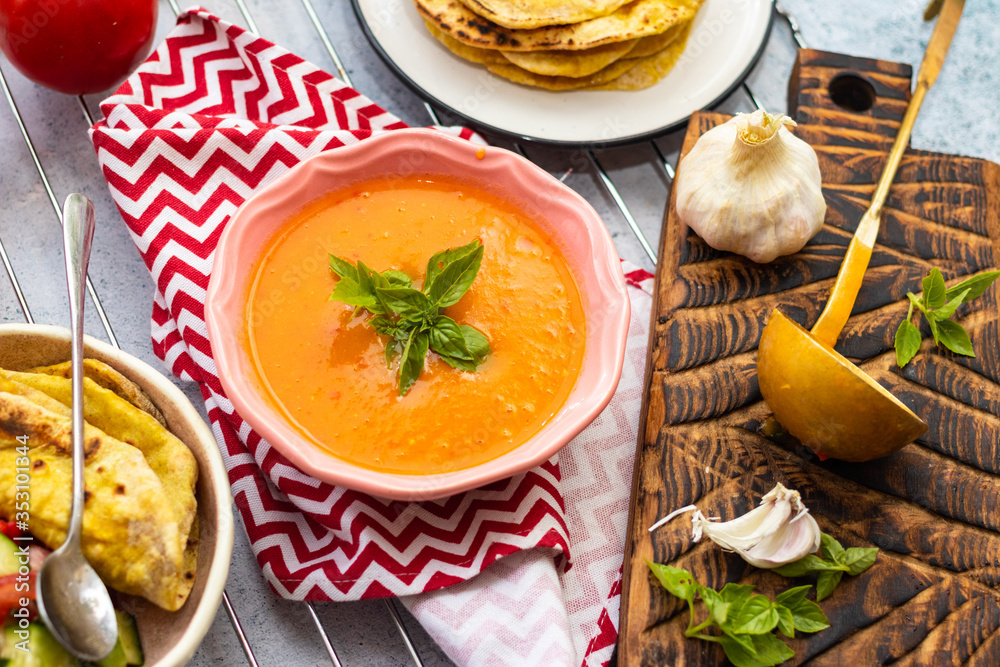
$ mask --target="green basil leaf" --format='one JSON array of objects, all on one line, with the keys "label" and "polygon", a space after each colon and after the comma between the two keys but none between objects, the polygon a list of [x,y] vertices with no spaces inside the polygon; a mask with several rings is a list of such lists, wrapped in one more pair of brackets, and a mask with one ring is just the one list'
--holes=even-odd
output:
[{"label": "green basil leaf", "polygon": [[473,361],[451,357],[439,354],[439,359],[456,369],[468,372],[475,372],[477,369],[477,363]]},{"label": "green basil leaf", "polygon": [[728,583],[721,589],[720,594],[723,600],[730,603],[729,618],[733,620],[750,598],[754,587],[750,585],[741,585],[733,583]]},{"label": "green basil leaf", "polygon": [[382,272],[381,275],[387,282],[389,286],[396,287],[412,287],[412,280],[406,273],[396,270],[388,270]]},{"label": "green basil leaf", "polygon": [[444,268],[459,259],[475,251],[481,244],[478,238],[463,246],[449,249],[439,252],[432,256],[428,262],[425,274],[424,290],[426,294],[434,281]]},{"label": "green basil leaf", "polygon": [[811,633],[820,631],[830,626],[828,619],[822,611],[818,604],[808,599],[801,599],[792,606],[785,607],[791,612],[794,628],[802,632]]},{"label": "green basil leaf", "polygon": [[806,598],[806,595],[811,588],[811,584],[792,588],[785,591],[775,597],[775,603],[791,608]]},{"label": "green basil leaf", "polygon": [[426,333],[413,329],[409,338],[402,352],[402,358],[399,371],[399,395],[406,395],[419,377],[423,369],[424,361],[428,348],[428,337]]},{"label": "green basil leaf", "polygon": [[927,310],[922,299],[918,297],[911,292],[907,292],[906,296],[914,306],[915,306],[922,312],[926,314]]},{"label": "green basil leaf", "polygon": [[479,245],[476,249],[446,265],[434,279],[427,291],[427,295],[432,306],[436,308],[445,308],[453,305],[467,292],[479,271],[484,253],[483,246]]},{"label": "green basil leaf", "polygon": [[966,301],[967,294],[970,292],[966,290],[953,298],[940,308],[931,312],[932,317],[937,320],[940,321],[948,319],[952,317],[959,306]]},{"label": "green basil leaf", "polygon": [[421,291],[406,287],[379,287],[375,291],[385,306],[405,319],[412,320],[420,319],[430,308],[427,297]]},{"label": "green basil leaf", "polygon": [[359,260],[357,264],[358,278],[361,293],[371,297],[371,305],[364,306],[374,314],[386,314],[390,311],[380,299],[377,293],[377,287],[381,286],[386,287],[388,286],[380,275],[372,270]]},{"label": "green basil leaf", "polygon": [[941,272],[936,267],[931,270],[928,276],[922,280],[923,294],[923,301],[927,308],[931,309],[935,309],[939,308],[945,304],[947,288]]},{"label": "green basil leaf", "polygon": [[938,343],[955,353],[972,357],[976,356],[969,336],[966,330],[959,324],[950,320],[946,320],[937,323],[938,331]]},{"label": "green basil leaf", "polygon": [[330,254],[329,257],[329,263],[330,267],[336,275],[343,279],[349,279],[358,282],[358,272],[356,266],[348,261]]},{"label": "green basil leaf", "polygon": [[836,560],[841,564],[847,566],[847,573],[852,576],[857,576],[869,568],[875,563],[878,550],[877,548],[849,548]]},{"label": "green basil leaf", "polygon": [[763,634],[750,637],[753,646],[753,650],[747,650],[744,644],[729,636],[720,637],[718,641],[723,648],[729,661],[736,667],[773,667],[793,657],[794,653],[791,649],[773,634]]},{"label": "green basil leaf", "polygon": [[694,580],[692,575],[686,570],[663,564],[659,564],[647,561],[648,566],[653,574],[667,591],[676,597],[686,600],[691,606],[699,586]]},{"label": "green basil leaf", "polygon": [[813,554],[809,554],[801,559],[773,569],[773,571],[783,576],[791,578],[801,577],[814,572],[819,572],[831,570],[847,570],[845,566],[840,565],[835,562],[827,561]]},{"label": "green basil leaf", "polygon": [[833,593],[842,578],[844,571],[825,571],[820,573],[817,582],[817,602],[821,601]]},{"label": "green basil leaf", "polygon": [[753,595],[732,619],[732,629],[734,633],[758,635],[769,633],[778,625],[778,614],[771,600],[763,595]]},{"label": "green basil leaf", "polygon": [[387,343],[385,350],[385,361],[387,368],[391,368],[393,362],[400,352],[400,344],[394,339]]},{"label": "green basil leaf", "polygon": [[463,325],[461,327],[467,348],[475,361],[477,365],[481,364],[491,352],[489,340],[480,332],[471,326]]},{"label": "green basil leaf", "polygon": [[721,627],[726,625],[728,613],[731,606],[729,602],[726,602],[720,593],[710,588],[704,587],[699,587],[698,592],[710,615],[715,624]]},{"label": "green basil leaf", "polygon": [[429,331],[431,349],[442,357],[447,357],[474,362],[474,358],[467,346],[463,329],[452,319],[445,316],[439,316],[433,320],[433,325]]},{"label": "green basil leaf", "polygon": [[369,323],[376,331],[378,334],[388,336],[395,338],[398,332],[399,328],[396,322],[383,315],[379,315],[371,319]]},{"label": "green basil leaf", "polygon": [[895,336],[895,346],[897,365],[901,368],[905,366],[909,363],[919,350],[922,342],[922,337],[918,328],[907,319],[901,322]]},{"label": "green basil leaf", "polygon": [[825,533],[821,533],[821,552],[825,558],[836,561],[840,555],[844,553],[844,548],[835,538]]},{"label": "green basil leaf", "polygon": [[359,283],[349,278],[341,278],[336,285],[332,294],[330,295],[329,300],[342,302],[348,305],[370,309],[378,307],[376,299],[371,295],[363,291]]},{"label": "green basil leaf", "polygon": [[778,614],[778,628],[787,638],[794,638],[794,629],[795,631],[794,617],[790,609],[782,605],[776,605],[775,607]]},{"label": "green basil leaf", "polygon": [[962,282],[948,289],[946,293],[946,299],[950,300],[967,290],[968,292],[965,297],[965,301],[970,301],[982,295],[985,291],[1000,275],[1000,271],[994,271],[977,275]]}]

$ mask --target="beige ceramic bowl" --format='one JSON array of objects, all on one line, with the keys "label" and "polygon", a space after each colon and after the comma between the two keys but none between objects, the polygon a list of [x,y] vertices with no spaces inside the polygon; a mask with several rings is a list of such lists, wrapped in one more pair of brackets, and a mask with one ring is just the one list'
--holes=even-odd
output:
[{"label": "beige ceramic bowl", "polygon": [[[185,395],[165,377],[143,362],[100,341],[85,337],[86,356],[104,361],[140,386],[164,415],[171,431],[191,449],[199,463],[199,478],[196,491],[201,531],[197,578],[189,599],[178,612],[167,612],[142,599],[130,598],[128,606],[135,613],[147,667],[173,667],[186,664],[195,652],[214,619],[221,600],[228,573],[233,547],[233,519],[228,475],[213,435]],[[38,325],[0,324],[0,367],[15,370],[64,362],[71,356],[70,331],[61,327]]]}]

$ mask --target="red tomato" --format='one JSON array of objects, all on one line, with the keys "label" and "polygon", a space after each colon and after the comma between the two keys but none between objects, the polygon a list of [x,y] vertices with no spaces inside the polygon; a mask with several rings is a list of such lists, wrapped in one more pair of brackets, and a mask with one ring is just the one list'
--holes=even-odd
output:
[{"label": "red tomato", "polygon": [[26,598],[30,601],[35,600],[35,586],[36,574],[33,570],[27,577],[23,577],[20,582],[17,574],[0,577],[0,619],[6,616],[9,611],[19,606],[21,598]]},{"label": "red tomato", "polygon": [[100,92],[108,89],[121,80],[148,54],[154,39],[159,0],[0,0],[0,48],[15,67],[32,80],[60,92],[74,95]]},{"label": "red tomato", "polygon": [[1,533],[12,539],[21,536],[22,531],[17,527],[16,522],[0,519],[0,533]]}]

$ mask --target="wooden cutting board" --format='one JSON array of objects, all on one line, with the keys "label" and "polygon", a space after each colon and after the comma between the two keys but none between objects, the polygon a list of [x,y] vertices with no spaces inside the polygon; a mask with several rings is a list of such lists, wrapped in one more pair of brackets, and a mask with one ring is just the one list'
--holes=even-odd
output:
[{"label": "wooden cutting board", "polygon": [[[769,312],[777,306],[809,329],[821,311],[851,236],[866,207],[909,99],[912,71],[908,65],[801,50],[790,83],[789,112],[800,124],[794,131],[818,150],[828,208],[825,227],[800,253],[763,266],[710,248],[681,223],[672,204],[665,218],[624,568],[619,651],[619,665],[715,665],[726,661],[721,647],[683,637],[688,613],[649,576],[646,559],[688,568],[700,582],[719,589],[727,582],[751,583],[768,596],[802,583],[747,566],[737,555],[725,553],[708,540],[692,543],[689,518],[681,517],[651,535],[646,528],[673,509],[694,503],[708,515],[730,519],[751,509],[777,481],[800,491],[822,528],[847,546],[879,546],[878,562],[859,577],[847,577],[822,605],[832,627],[788,642],[796,655],[792,662],[824,665],[957,664],[1000,665],[1000,359],[996,286],[958,313],[979,355],[974,360],[939,351],[926,338],[919,356],[901,372],[894,363],[893,336],[907,309],[906,291],[921,292],[920,279],[937,265],[950,285],[973,273],[996,268],[1000,257],[1000,166],[984,160],[911,150],[906,155],[890,195],[879,240],[854,311],[837,347],[930,423],[925,437],[890,457],[862,464],[820,460],[795,441],[773,442],[760,433],[770,413],[759,394],[755,367],[757,342]],[[699,112],[690,123],[680,160],[703,132],[729,117]]]}]

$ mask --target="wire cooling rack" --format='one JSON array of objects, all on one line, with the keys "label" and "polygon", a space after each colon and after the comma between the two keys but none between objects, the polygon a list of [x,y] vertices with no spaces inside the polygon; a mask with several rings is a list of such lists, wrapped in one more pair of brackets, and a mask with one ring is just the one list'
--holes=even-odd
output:
[{"label": "wire cooling rack", "polygon": [[[556,172],[564,182],[574,170],[590,168],[653,267],[656,262],[656,253],[629,206],[599,157],[600,145],[580,148],[571,158],[568,152],[556,157],[565,163]],[[62,209],[4,73],[4,68],[0,67],[0,85],[57,221],[62,225]],[[330,34],[317,13],[311,0],[300,0],[307,15],[339,77],[349,85],[354,85]],[[248,636],[227,591],[223,596],[223,606],[247,662],[254,667],[260,664]],[[29,323],[35,322],[28,299],[1,238],[0,256],[24,320]],[[384,608],[399,634],[413,664],[422,667],[423,661],[393,599],[384,599]],[[312,602],[303,602],[304,606],[314,625],[329,661],[336,667],[343,666],[337,650]],[[111,320],[92,280],[88,278],[86,286],[95,312],[110,343],[117,348],[121,348]],[[674,177],[674,167],[656,140],[647,143],[655,156],[652,160],[665,177],[664,184],[668,188]],[[796,21],[777,1],[773,10],[787,25],[796,44],[801,47],[807,46]],[[245,0],[233,0],[246,26],[251,32],[263,36]],[[96,121],[86,99],[81,95],[77,101],[87,128]],[[754,108],[762,108],[761,101],[745,79],[741,84],[742,91]],[[424,102],[427,118],[433,124],[449,123],[431,105]],[[523,145],[514,142],[512,148],[528,159],[532,159]],[[176,0],[166,0],[170,10],[176,15],[182,11]],[[212,11],[211,1],[200,3]],[[609,222],[609,226],[619,227],[621,221]],[[581,164],[577,158],[582,156],[586,161]],[[683,129],[673,133],[683,136]],[[731,96],[721,104],[726,105]]]}]

